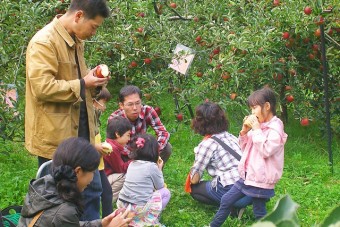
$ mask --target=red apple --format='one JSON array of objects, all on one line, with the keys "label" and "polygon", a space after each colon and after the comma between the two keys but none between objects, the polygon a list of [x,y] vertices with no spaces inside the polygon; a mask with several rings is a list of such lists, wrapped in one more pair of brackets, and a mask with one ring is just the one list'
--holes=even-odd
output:
[{"label": "red apple", "polygon": [[201,72],[197,72],[196,75],[198,77],[202,77],[203,75],[203,73]]},{"label": "red apple", "polygon": [[296,70],[294,69],[289,69],[288,71],[291,76],[296,76]]},{"label": "red apple", "polygon": [[108,66],[104,64],[101,64],[97,66],[96,69],[96,76],[99,78],[105,78],[109,75],[109,71]]},{"label": "red apple", "polygon": [[145,64],[151,64],[152,60],[149,58],[145,58],[144,61]]},{"label": "red apple", "polygon": [[137,30],[137,32],[142,33],[144,30],[144,28],[142,27],[138,27]]},{"label": "red apple", "polygon": [[221,63],[220,63],[216,65],[216,69],[221,69],[222,65]]},{"label": "red apple", "polygon": [[286,62],[285,58],[282,57],[278,59],[278,63],[279,62],[283,64]]},{"label": "red apple", "polygon": [[310,15],[312,12],[312,8],[311,8],[308,6],[307,5],[303,11],[303,13],[304,11],[306,15]]},{"label": "red apple", "polygon": [[179,121],[183,121],[183,114],[182,113],[178,113],[176,116],[177,120]]},{"label": "red apple", "polygon": [[303,41],[305,44],[309,43],[310,39],[307,37],[308,38],[304,38]]},{"label": "red apple", "polygon": [[152,97],[151,94],[147,93],[145,93],[144,96],[146,99],[147,100],[151,100]]},{"label": "red apple", "polygon": [[333,35],[333,30],[330,28],[327,33],[330,37],[331,36]]},{"label": "red apple", "polygon": [[234,92],[230,94],[230,98],[231,100],[235,100],[237,96],[237,93]]},{"label": "red apple", "polygon": [[171,4],[170,2],[170,7],[175,9],[177,7],[176,3],[172,2]]},{"label": "red apple", "polygon": [[130,67],[133,68],[138,66],[137,62],[133,61],[130,63]]},{"label": "red apple", "polygon": [[274,73],[273,75],[273,79],[279,81],[281,81],[283,77],[283,74],[279,73]]},{"label": "red apple", "polygon": [[220,48],[218,47],[213,50],[213,54],[216,55],[220,53]]},{"label": "red apple", "polygon": [[318,51],[319,49],[319,45],[318,44],[314,44],[313,43],[312,48],[314,51]]},{"label": "red apple", "polygon": [[229,73],[228,72],[224,72],[221,74],[221,78],[224,80],[227,80],[231,78]]},{"label": "red apple", "polygon": [[304,8],[304,12],[306,15],[310,15],[312,12],[312,11],[311,7],[308,6]]},{"label": "red apple", "polygon": [[309,124],[309,119],[305,117],[306,118],[302,118],[300,121],[300,124],[303,126],[308,126]]},{"label": "red apple", "polygon": [[195,40],[197,43],[200,43],[202,39],[201,36],[197,36]]},{"label": "red apple", "polygon": [[292,90],[292,87],[288,85],[285,86],[285,91],[289,91]]},{"label": "red apple", "polygon": [[311,53],[308,55],[308,56],[310,60],[314,60],[315,59],[315,55]]},{"label": "red apple", "polygon": [[320,16],[316,18],[315,23],[316,25],[320,25],[324,23],[324,18],[321,16]]},{"label": "red apple", "polygon": [[283,31],[282,38],[286,40],[289,39],[290,35],[289,32],[284,32]]},{"label": "red apple", "polygon": [[315,30],[314,34],[316,37],[320,37],[321,35],[321,30],[318,28],[319,29]]},{"label": "red apple", "polygon": [[280,0],[273,0],[273,5],[275,6],[279,6],[280,4]]},{"label": "red apple", "polygon": [[156,112],[159,117],[161,114],[161,108],[157,106],[153,109],[156,111]]},{"label": "red apple", "polygon": [[287,95],[286,98],[287,102],[293,102],[294,100],[294,99],[293,95]]},{"label": "red apple", "polygon": [[144,12],[140,12],[139,14],[138,12],[138,16],[143,18],[144,16],[145,18],[145,13]]},{"label": "red apple", "polygon": [[199,18],[198,17],[194,17],[193,21],[194,20],[196,22],[200,21],[199,20]]}]

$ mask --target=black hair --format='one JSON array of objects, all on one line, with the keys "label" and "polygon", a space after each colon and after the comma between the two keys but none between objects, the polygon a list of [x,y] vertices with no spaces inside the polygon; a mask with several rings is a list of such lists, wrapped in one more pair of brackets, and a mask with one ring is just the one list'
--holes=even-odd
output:
[{"label": "black hair", "polygon": [[248,106],[250,107],[258,105],[261,106],[262,109],[267,101],[268,102],[270,103],[270,109],[273,115],[275,116],[276,114],[276,98],[275,94],[273,90],[267,87],[265,87],[263,88],[255,91],[248,97],[247,102]]},{"label": "black hair", "polygon": [[228,130],[229,126],[229,122],[226,117],[225,113],[219,105],[215,103],[211,102],[205,102],[196,107],[195,114],[195,116],[191,123],[191,128],[197,133],[204,136],[206,135],[210,135],[220,133]]},{"label": "black hair", "polygon": [[141,100],[142,98],[142,93],[140,89],[136,86],[132,85],[129,85],[122,87],[119,93],[119,102],[123,103],[125,101],[125,97],[133,94],[138,94]]},{"label": "black hair", "polygon": [[97,99],[98,101],[102,99],[106,101],[106,102],[111,101],[109,100],[113,97],[112,96],[108,89],[104,87],[103,87],[99,93],[96,97],[96,101]]},{"label": "black hair", "polygon": [[[147,134],[141,134],[139,135],[134,137],[131,144],[132,152],[132,158],[135,160],[142,160],[157,163],[159,156],[159,145],[157,140],[153,135]],[[144,140],[143,145],[142,147],[138,147],[137,141],[142,139]]]},{"label": "black hair", "polygon": [[81,10],[84,12],[84,16],[88,19],[93,19],[98,16],[105,18],[109,17],[110,13],[110,11],[106,3],[106,0],[72,0],[70,4],[69,11],[71,12],[79,10]]},{"label": "black hair", "polygon": [[77,177],[75,171],[75,167],[81,167],[83,171],[91,172],[97,169],[99,165],[100,160],[100,156],[94,146],[90,144],[90,142],[83,138],[72,137],[63,141],[57,148],[53,156],[52,163],[52,175],[56,183],[56,187],[60,197],[64,200],[76,204],[80,211],[83,209],[81,193],[77,186]]},{"label": "black hair", "polygon": [[121,136],[128,131],[132,130],[132,126],[130,122],[127,118],[120,116],[115,116],[108,121],[106,132],[106,137],[110,139],[115,139],[117,138],[116,133],[120,136]]}]

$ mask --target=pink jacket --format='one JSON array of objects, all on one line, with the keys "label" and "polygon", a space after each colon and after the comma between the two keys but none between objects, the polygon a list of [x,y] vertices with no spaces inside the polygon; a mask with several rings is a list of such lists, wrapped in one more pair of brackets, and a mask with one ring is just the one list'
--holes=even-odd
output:
[{"label": "pink jacket", "polygon": [[269,122],[261,123],[261,129],[253,130],[249,131],[246,135],[239,137],[240,146],[243,153],[238,168],[240,177],[245,180],[244,183],[248,185],[266,189],[274,189],[275,185],[282,176],[284,161],[284,145],[287,139],[287,135],[284,131],[284,126],[282,121],[278,118],[275,115]]}]

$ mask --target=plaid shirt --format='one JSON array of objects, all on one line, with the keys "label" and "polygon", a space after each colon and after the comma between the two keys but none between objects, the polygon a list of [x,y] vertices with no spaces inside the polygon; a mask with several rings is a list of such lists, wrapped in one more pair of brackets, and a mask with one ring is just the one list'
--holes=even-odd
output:
[{"label": "plaid shirt", "polygon": [[[222,146],[216,141],[210,138],[204,140],[194,149],[195,157],[195,161],[193,166],[191,169],[191,178],[195,173],[199,173],[201,178],[205,169],[212,178],[212,185],[214,188],[217,184],[217,179],[225,188],[225,186],[234,184],[239,178],[238,167],[239,161],[232,155],[228,151],[224,150]],[[238,143],[238,139],[230,133],[226,132],[221,133],[213,135],[220,139],[239,154],[242,155],[241,150]]]},{"label": "plaid shirt", "polygon": [[[162,123],[156,112],[152,107],[147,105],[143,105],[141,108],[141,111],[138,118],[133,122],[129,121],[132,125],[131,136],[132,137],[139,134],[143,134],[147,132],[148,125],[149,126],[151,126],[155,132],[156,133],[158,142],[161,150],[166,146],[170,137],[170,135]],[[126,118],[124,110],[120,109],[118,109],[110,115],[108,120],[109,120],[116,116],[121,116]],[[129,143],[128,146],[129,148]]]}]

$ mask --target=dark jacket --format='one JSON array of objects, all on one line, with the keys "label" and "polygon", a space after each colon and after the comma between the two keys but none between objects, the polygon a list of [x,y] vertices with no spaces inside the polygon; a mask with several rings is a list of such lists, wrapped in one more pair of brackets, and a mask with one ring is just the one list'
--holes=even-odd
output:
[{"label": "dark jacket", "polygon": [[46,175],[48,176],[31,181],[29,187],[29,191],[25,198],[24,205],[21,212],[21,217],[19,221],[18,227],[28,226],[36,214],[43,210],[42,214],[36,222],[34,226],[45,227],[72,227],[77,226],[96,227],[101,227],[101,220],[97,220],[89,222],[80,222],[79,220],[81,213],[74,203],[67,202],[60,198],[56,189],[55,181],[51,175]]}]

